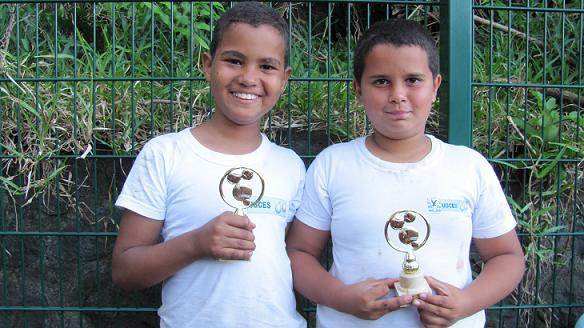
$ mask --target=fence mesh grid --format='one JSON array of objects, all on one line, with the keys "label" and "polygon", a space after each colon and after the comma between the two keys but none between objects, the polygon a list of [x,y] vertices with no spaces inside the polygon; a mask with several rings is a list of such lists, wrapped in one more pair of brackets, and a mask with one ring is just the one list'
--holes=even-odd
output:
[{"label": "fence mesh grid", "polygon": [[[2,163],[0,206],[0,327],[157,327],[156,310],[160,303],[159,286],[136,292],[124,292],[111,284],[111,253],[121,213],[113,204],[135,157],[144,143],[154,136],[196,125],[211,115],[213,106],[208,87],[199,69],[200,56],[208,47],[213,24],[231,2],[118,2],[0,1],[0,144]],[[351,92],[352,53],[357,37],[374,21],[403,16],[423,23],[435,35],[441,48],[442,72],[461,63],[451,63],[446,41],[440,43],[442,21],[448,18],[456,38],[456,19],[471,19],[473,44],[469,44],[472,102],[461,108],[437,108],[428,130],[444,139],[448,137],[443,118],[450,115],[450,130],[467,127],[472,133],[472,146],[486,156],[496,168],[519,223],[519,230],[529,268],[519,288],[508,298],[487,310],[488,327],[572,327],[584,308],[583,281],[584,230],[582,217],[583,103],[583,1],[515,1],[475,0],[467,13],[456,13],[447,1],[270,2],[287,20],[290,27],[290,64],[294,70],[287,90],[263,124],[263,131],[276,143],[292,148],[308,163],[326,146],[367,134],[371,129]],[[301,298],[298,307],[314,327],[314,305]],[[447,87],[449,97],[458,97],[464,88],[451,83]],[[466,110],[472,109],[472,121],[456,119]],[[480,261],[473,255],[474,270],[480,272]]]}]

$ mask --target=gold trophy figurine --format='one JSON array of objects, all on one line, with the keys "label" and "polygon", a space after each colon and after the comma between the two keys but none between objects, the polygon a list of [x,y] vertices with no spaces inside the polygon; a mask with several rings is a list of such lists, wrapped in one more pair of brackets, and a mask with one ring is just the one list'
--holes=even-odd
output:
[{"label": "gold trophy figurine", "polygon": [[235,213],[242,216],[245,215],[245,209],[254,205],[260,201],[264,193],[265,186],[264,181],[260,174],[252,169],[244,167],[236,167],[227,171],[219,182],[219,190],[221,198],[226,204],[235,209]]},{"label": "gold trophy figurine", "polygon": [[391,247],[400,252],[405,253],[405,257],[400,274],[400,280],[394,284],[398,296],[407,295],[416,295],[422,293],[432,293],[430,288],[416,259],[414,253],[426,243],[430,234],[430,227],[426,218],[418,212],[411,210],[400,210],[391,215],[387,221],[385,227],[385,236],[386,240]]}]

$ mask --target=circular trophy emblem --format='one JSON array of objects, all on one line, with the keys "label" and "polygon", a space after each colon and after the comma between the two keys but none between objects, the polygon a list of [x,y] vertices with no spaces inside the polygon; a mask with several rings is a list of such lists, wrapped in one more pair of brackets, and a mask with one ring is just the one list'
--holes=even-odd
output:
[{"label": "circular trophy emblem", "polygon": [[262,198],[264,191],[264,181],[260,174],[251,168],[243,167],[231,168],[226,172],[220,181],[219,186],[219,191],[222,199],[226,204],[235,209],[235,214],[244,215],[245,209],[254,205]]},{"label": "circular trophy emblem", "polygon": [[392,214],[388,219],[385,226],[385,237],[389,245],[396,250],[400,252],[406,253],[417,250],[423,246],[428,239],[430,232],[430,227],[426,218],[421,214],[412,210],[401,210]]}]

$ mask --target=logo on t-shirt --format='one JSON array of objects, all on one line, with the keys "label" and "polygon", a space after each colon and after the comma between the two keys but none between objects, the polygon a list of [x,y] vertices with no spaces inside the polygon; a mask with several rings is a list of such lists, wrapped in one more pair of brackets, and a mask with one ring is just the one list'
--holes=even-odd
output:
[{"label": "logo on t-shirt", "polygon": [[465,201],[460,199],[448,199],[432,198],[428,198],[427,201],[427,208],[428,212],[436,213],[443,212],[467,212],[469,209],[469,207]]},{"label": "logo on t-shirt", "polygon": [[270,214],[279,216],[285,218],[288,210],[288,204],[285,200],[277,198],[263,196],[261,200],[246,210],[251,213],[255,213]]}]

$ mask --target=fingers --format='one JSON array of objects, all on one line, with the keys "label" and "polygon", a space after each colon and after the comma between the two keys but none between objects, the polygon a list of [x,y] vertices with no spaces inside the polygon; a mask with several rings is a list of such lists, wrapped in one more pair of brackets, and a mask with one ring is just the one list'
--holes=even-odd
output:
[{"label": "fingers", "polygon": [[439,316],[436,315],[428,311],[419,311],[419,314],[420,320],[423,324],[425,328],[437,328],[448,327],[452,325],[455,321],[453,321],[445,317]]},{"label": "fingers", "polygon": [[437,294],[445,296],[449,296],[449,289],[448,284],[442,282],[432,277],[428,276],[429,277],[425,277],[430,287],[435,290]]},{"label": "fingers", "polygon": [[254,229],[255,228],[255,224],[251,221],[247,215],[242,216],[229,212],[224,212],[220,217],[224,218],[225,222],[229,225],[242,229],[248,230],[250,231]]},{"label": "fingers", "polygon": [[370,286],[369,294],[371,295],[371,299],[378,299],[383,297],[387,295],[389,291],[393,286],[393,285],[397,279],[392,279],[390,278],[388,279],[370,280],[369,283],[370,283],[369,288]]},{"label": "fingers", "polygon": [[369,287],[366,298],[371,300],[368,304],[366,313],[369,313],[365,318],[374,320],[379,318],[406,305],[411,304],[414,296],[406,295],[397,297],[385,298],[388,294],[396,281],[400,279],[387,278],[389,279],[381,279],[368,281],[368,285]]},{"label": "fingers", "polygon": [[449,309],[442,306],[444,305],[438,305],[437,303],[444,303],[444,299],[440,298],[434,299],[435,303],[431,303],[433,302],[427,298],[429,297],[424,298],[420,297],[412,301],[412,305],[416,307],[421,311],[426,311],[438,316],[442,316],[446,313],[443,313]]},{"label": "fingers", "polygon": [[390,299],[388,299],[381,301],[382,303],[383,308],[387,310],[387,312],[389,312],[397,310],[407,305],[411,304],[414,298],[410,295],[404,295],[402,296],[394,297]]},{"label": "fingers", "polygon": [[224,212],[201,228],[200,238],[197,242],[200,246],[203,253],[215,259],[244,260],[249,259],[255,249],[255,238],[253,231],[255,224],[246,216],[241,216],[228,212]]},{"label": "fingers", "polygon": [[253,254],[253,251],[246,251],[235,249],[223,249],[218,253],[216,258],[220,260],[249,260]]},{"label": "fingers", "polygon": [[255,249],[255,244],[253,241],[245,240],[237,238],[225,238],[217,237],[215,241],[212,244],[211,251],[212,257],[217,259],[228,260],[245,260],[250,259]]}]

